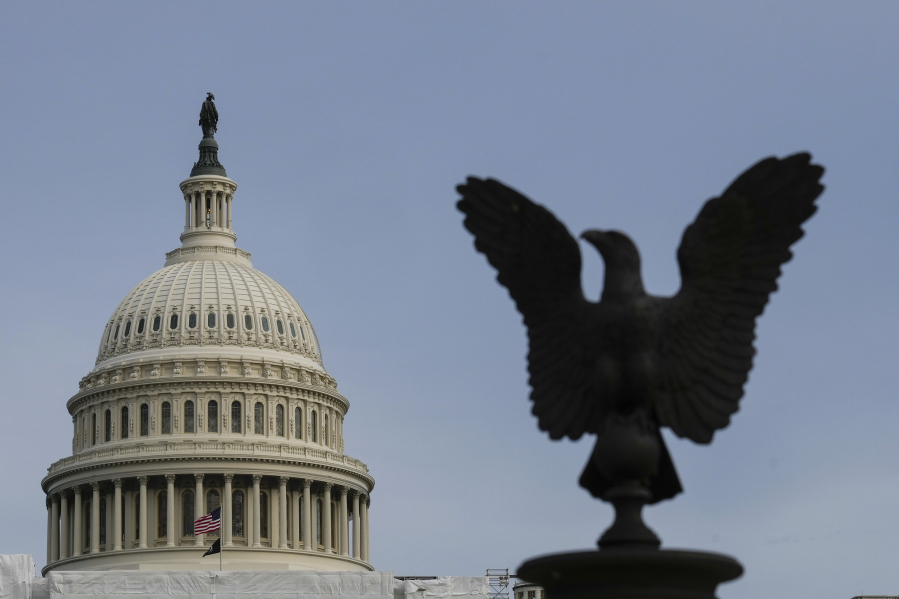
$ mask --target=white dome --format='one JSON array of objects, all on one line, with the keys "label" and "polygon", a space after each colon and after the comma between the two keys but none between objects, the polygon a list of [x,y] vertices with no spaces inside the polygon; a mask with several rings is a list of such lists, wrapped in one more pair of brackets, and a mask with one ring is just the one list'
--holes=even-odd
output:
[{"label": "white dome", "polygon": [[102,335],[95,371],[139,358],[156,359],[173,354],[210,355],[241,355],[278,361],[287,361],[323,372],[320,349],[312,326],[296,300],[274,280],[249,266],[236,262],[217,259],[194,259],[168,265],[140,282],[116,308]]}]

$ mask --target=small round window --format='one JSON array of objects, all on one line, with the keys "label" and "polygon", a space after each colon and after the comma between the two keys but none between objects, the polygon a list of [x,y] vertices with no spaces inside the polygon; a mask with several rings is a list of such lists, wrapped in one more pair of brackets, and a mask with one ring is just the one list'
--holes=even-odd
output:
[{"label": "small round window", "polygon": [[235,327],[235,318],[233,313],[228,313],[226,316],[226,324],[227,328],[232,329]]},{"label": "small round window", "polygon": [[250,330],[254,329],[253,328],[253,320],[251,315],[247,314],[245,316],[244,325],[245,329]]},{"label": "small round window", "polygon": [[170,321],[170,329],[174,329],[173,330],[178,328],[178,314],[174,312],[171,316]]},{"label": "small round window", "polygon": [[284,335],[284,329],[282,321],[280,319],[276,320],[276,324],[279,336],[280,335]]},{"label": "small round window", "polygon": [[136,333],[139,335],[144,333],[145,323],[145,318],[141,317],[138,322]]},{"label": "small round window", "polygon": [[188,328],[192,329],[196,328],[197,324],[197,317],[196,313],[190,313],[188,317]]},{"label": "small round window", "polygon": [[295,326],[293,322],[291,322],[293,321],[289,322],[289,326],[292,338],[296,338],[297,336]]},{"label": "small round window", "polygon": [[161,327],[161,316],[158,315],[154,317],[153,321],[152,330],[155,332],[159,331]]},{"label": "small round window", "polygon": [[270,329],[269,322],[266,316],[263,315],[261,318],[261,325],[264,332],[269,332]]},{"label": "small round window", "polygon": [[210,312],[207,317],[207,327],[210,328],[214,328],[216,325],[216,317],[215,313]]},{"label": "small round window", "polygon": [[117,324],[115,330],[115,332],[113,336],[113,339],[116,340],[118,339],[119,329],[120,331],[120,326],[121,325]]},{"label": "small round window", "polygon": [[126,324],[123,335],[124,337],[128,337],[130,335],[131,329],[131,321],[129,320]]}]

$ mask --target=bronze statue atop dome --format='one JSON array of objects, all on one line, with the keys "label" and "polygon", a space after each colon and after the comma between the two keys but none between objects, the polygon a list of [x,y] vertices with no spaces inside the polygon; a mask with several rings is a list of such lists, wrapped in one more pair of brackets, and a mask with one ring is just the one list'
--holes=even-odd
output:
[{"label": "bronze statue atop dome", "polygon": [[214,95],[208,91],[206,100],[202,103],[199,119],[199,124],[203,131],[203,138],[214,138],[214,135],[217,130],[218,113],[214,101]]}]

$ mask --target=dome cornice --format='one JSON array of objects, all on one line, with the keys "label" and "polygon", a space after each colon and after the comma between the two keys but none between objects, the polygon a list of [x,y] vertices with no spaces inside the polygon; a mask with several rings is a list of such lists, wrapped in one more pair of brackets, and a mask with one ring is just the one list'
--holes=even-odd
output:
[{"label": "dome cornice", "polygon": [[[284,472],[295,478],[303,478],[296,468],[307,467],[317,472],[315,480],[344,485],[348,482],[340,477],[330,481],[319,473],[323,470],[361,480],[365,484],[357,486],[359,491],[370,493],[375,483],[374,478],[368,474],[368,467],[361,461],[344,454],[306,447],[294,447],[284,444],[272,444],[257,442],[223,441],[209,442],[171,442],[161,441],[137,446],[88,450],[53,463],[41,483],[45,492],[56,490],[58,480],[77,474],[77,484],[87,484],[92,478],[81,476],[90,471],[121,467],[135,473],[135,465],[184,463],[183,472],[173,465],[162,468],[169,474],[186,474],[204,470],[214,473],[225,472],[274,474],[267,471],[261,473],[258,466],[289,466]],[[111,477],[108,472],[98,475],[98,480]],[[241,451],[252,452],[252,455],[239,455]],[[255,468],[248,467],[249,464],[257,464]]]},{"label": "dome cornice", "polygon": [[66,404],[69,413],[73,414],[86,406],[127,396],[147,394],[198,392],[231,392],[269,394],[283,396],[293,399],[313,400],[322,403],[333,402],[333,406],[345,414],[349,409],[350,401],[334,389],[302,382],[266,379],[257,377],[234,380],[224,380],[218,376],[198,377],[123,381],[109,384],[99,388],[85,389],[71,397]]}]

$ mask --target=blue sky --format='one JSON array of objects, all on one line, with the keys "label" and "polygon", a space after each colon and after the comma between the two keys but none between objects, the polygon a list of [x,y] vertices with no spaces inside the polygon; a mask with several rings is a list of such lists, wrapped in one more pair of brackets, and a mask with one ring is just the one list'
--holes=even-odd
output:
[{"label": "blue sky", "polygon": [[[0,553],[31,553],[43,564],[46,514],[39,482],[50,463],[70,453],[71,423],[63,406],[94,362],[102,327],[122,297],[177,247],[184,212],[178,183],[189,175],[200,136],[196,115],[207,90],[217,95],[221,161],[239,185],[233,218],[239,246],[253,253],[254,266],[287,287],[315,324],[328,369],[352,403],[345,427],[347,453],[366,462],[378,482],[372,497],[372,559],[376,567],[402,574],[478,574],[543,553],[589,547],[611,520],[611,510],[576,486],[593,441],[551,443],[529,415],[525,331],[511,301],[461,225],[454,186],[470,174],[497,177],[551,208],[574,234],[591,227],[625,230],[641,248],[646,286],[653,294],[674,294],[680,282],[674,255],[683,229],[706,201],[759,158],[808,150],[827,170],[821,205],[758,326],[757,357],[739,413],[710,447],[666,437],[687,493],[647,511],[647,520],[668,546],[726,552],[745,564],[745,577],[720,589],[722,599],[777,595],[801,597],[896,593],[899,586],[899,459],[895,451],[899,266],[897,190],[899,175],[899,6],[894,3],[767,2],[611,3],[450,2],[5,3],[0,28],[0,331],[0,453]],[[603,264],[591,247],[585,247],[584,292],[598,298]]]}]

